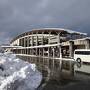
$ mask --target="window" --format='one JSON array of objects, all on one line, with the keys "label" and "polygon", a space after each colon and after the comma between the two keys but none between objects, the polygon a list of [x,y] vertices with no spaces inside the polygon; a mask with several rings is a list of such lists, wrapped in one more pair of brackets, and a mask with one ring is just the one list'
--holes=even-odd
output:
[{"label": "window", "polygon": [[75,54],[87,55],[90,55],[90,51],[75,51]]}]

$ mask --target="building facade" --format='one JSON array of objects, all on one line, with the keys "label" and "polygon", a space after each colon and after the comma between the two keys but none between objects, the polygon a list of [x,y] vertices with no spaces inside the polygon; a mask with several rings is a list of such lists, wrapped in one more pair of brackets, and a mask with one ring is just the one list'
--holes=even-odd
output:
[{"label": "building facade", "polygon": [[21,55],[33,56],[48,57],[58,58],[65,57],[73,57],[74,50],[77,49],[85,49],[83,48],[89,49],[90,47],[90,41],[88,37],[87,39],[87,34],[69,30],[68,29],[56,28],[43,28],[41,29],[34,29],[28,32],[22,33],[24,34],[19,35],[10,42],[10,46],[20,46],[22,47],[15,48],[11,48],[11,51],[16,54]]}]

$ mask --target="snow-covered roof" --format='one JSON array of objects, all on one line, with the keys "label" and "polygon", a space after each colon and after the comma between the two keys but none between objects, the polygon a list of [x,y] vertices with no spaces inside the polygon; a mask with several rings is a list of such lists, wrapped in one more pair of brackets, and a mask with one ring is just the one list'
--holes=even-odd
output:
[{"label": "snow-covered roof", "polygon": [[64,32],[70,34],[76,34],[83,35],[87,36],[87,33],[84,33],[71,30],[67,29],[59,28],[40,28],[36,29],[32,29],[32,30],[21,34],[16,37],[12,40],[11,41],[10,43],[12,43],[12,42],[20,37],[22,37],[29,34],[29,33],[34,32],[38,32],[36,31],[41,32],[42,32],[46,30],[49,31],[53,31]]},{"label": "snow-covered roof", "polygon": [[41,28],[37,29],[33,29],[32,31],[35,30],[61,30],[66,31],[66,32],[71,34],[75,33],[78,34],[87,35],[87,33],[84,33],[71,30],[67,29],[59,28]]}]

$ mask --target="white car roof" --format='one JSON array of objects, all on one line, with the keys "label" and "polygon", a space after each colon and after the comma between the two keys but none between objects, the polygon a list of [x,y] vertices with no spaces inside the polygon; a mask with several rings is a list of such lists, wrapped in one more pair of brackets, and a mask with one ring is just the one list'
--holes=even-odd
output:
[{"label": "white car roof", "polygon": [[90,51],[90,49],[77,49],[74,51]]}]

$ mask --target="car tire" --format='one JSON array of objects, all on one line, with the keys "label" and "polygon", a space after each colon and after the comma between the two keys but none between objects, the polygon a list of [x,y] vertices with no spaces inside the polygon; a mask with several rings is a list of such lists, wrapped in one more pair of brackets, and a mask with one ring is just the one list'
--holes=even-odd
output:
[{"label": "car tire", "polygon": [[81,59],[79,58],[76,59],[77,63],[77,67],[80,68],[81,66]]}]

